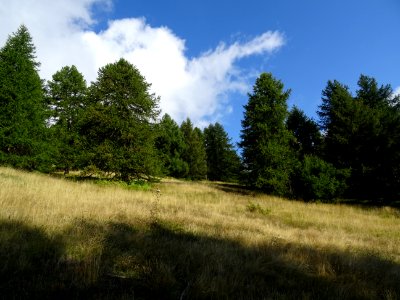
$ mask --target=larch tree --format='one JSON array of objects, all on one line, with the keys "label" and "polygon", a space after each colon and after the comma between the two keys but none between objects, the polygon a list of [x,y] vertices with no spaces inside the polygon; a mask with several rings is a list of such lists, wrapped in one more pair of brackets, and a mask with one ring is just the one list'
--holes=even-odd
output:
[{"label": "larch tree", "polygon": [[161,120],[159,126],[159,134],[156,140],[156,147],[163,165],[163,174],[171,176],[178,178],[183,178],[187,176],[189,171],[189,167],[187,162],[183,160],[183,156],[186,148],[184,137],[177,123],[166,113]]},{"label": "larch tree", "polygon": [[36,60],[35,49],[31,36],[27,28],[22,24],[17,31],[9,36],[4,46],[0,51],[0,163],[11,165],[32,170],[35,169],[46,170],[50,169],[51,161],[45,142],[46,138],[46,110],[42,82],[38,73],[39,64]]},{"label": "larch tree", "polygon": [[79,149],[79,141],[78,126],[79,118],[82,114],[86,106],[86,100],[87,88],[83,75],[79,72],[75,66],[65,66],[54,74],[51,81],[48,81],[46,88],[48,103],[51,112],[50,123],[54,134],[53,139],[57,144],[58,153],[56,166],[63,169],[66,174],[71,167],[77,167],[78,163]]},{"label": "larch tree", "polygon": [[379,85],[375,79],[361,74],[358,84],[359,88],[356,92],[356,96],[352,96],[347,88],[336,81],[329,81],[327,86],[323,93],[323,101],[319,111],[321,125],[325,130],[325,138],[324,153],[326,159],[337,167],[351,169],[351,175],[348,181],[349,188],[346,193],[349,197],[378,199],[389,198],[395,198],[400,195],[399,158],[400,120],[399,97],[393,97],[393,91],[390,85]]},{"label": "larch tree", "polygon": [[183,121],[180,127],[184,138],[185,144],[185,149],[183,154],[183,158],[187,163],[189,167],[189,171],[187,177],[194,180],[205,179],[207,174],[207,166],[206,153],[204,145],[204,138],[202,133],[200,129],[194,126],[188,117],[185,121]]},{"label": "larch tree", "polygon": [[286,122],[288,130],[292,133],[294,137],[293,146],[295,150],[299,155],[300,159],[306,155],[319,155],[320,148],[322,143],[322,136],[317,123],[313,120],[306,116],[304,112],[295,106],[290,111]]},{"label": "larch tree", "polygon": [[287,101],[290,94],[290,90],[284,90],[284,86],[282,82],[276,79],[269,73],[263,73],[257,79],[253,88],[253,93],[249,95],[249,100],[245,107],[244,118],[242,122],[241,141],[239,145],[242,149],[242,154],[244,173],[244,182],[249,185],[277,195],[286,195],[291,193],[290,178],[293,169],[294,157],[292,149],[290,147],[290,142],[293,137],[287,128],[285,122],[288,115],[287,106]]},{"label": "larch tree", "polygon": [[89,98],[91,103],[85,111],[79,130],[86,150],[89,154],[87,158],[87,164],[105,172],[112,174],[121,179],[128,182],[134,179],[142,179],[151,180],[153,176],[159,174],[160,166],[155,147],[155,140],[157,132],[156,121],[159,114],[158,104],[160,99],[150,92],[150,85],[140,73],[137,68],[124,59],[121,59],[115,63],[109,64],[99,70],[97,79],[89,89]]},{"label": "larch tree", "polygon": [[207,158],[207,176],[209,180],[228,181],[234,181],[238,179],[240,167],[240,159],[235,150],[226,132],[220,123],[211,124],[204,129],[205,146]]}]

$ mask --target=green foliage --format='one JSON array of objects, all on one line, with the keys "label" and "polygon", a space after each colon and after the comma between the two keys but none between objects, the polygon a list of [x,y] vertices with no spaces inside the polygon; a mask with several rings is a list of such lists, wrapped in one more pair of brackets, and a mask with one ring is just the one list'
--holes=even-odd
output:
[{"label": "green foliage", "polygon": [[95,166],[102,171],[111,173],[125,181],[129,181],[135,178],[150,178],[159,173],[160,164],[158,161],[154,145],[154,141],[156,137],[156,128],[155,121],[159,113],[158,108],[158,98],[149,92],[150,85],[145,80],[136,67],[123,59],[119,61],[113,64],[109,64],[99,70],[97,81],[90,86],[89,96],[91,104],[85,111],[83,118],[79,126],[79,131],[83,138],[83,143],[88,154],[86,164]]},{"label": "green foliage", "polygon": [[306,155],[303,160],[300,169],[297,170],[296,174],[296,178],[293,179],[295,192],[296,196],[305,200],[331,200],[342,195],[346,188],[346,180],[350,174],[350,170],[346,169],[338,170],[331,164],[318,157]]},{"label": "green foliage", "polygon": [[322,137],[317,123],[305,115],[304,112],[295,106],[290,112],[286,122],[288,130],[291,131],[294,137],[294,140],[292,144],[295,150],[295,151],[299,153],[300,158],[302,158],[306,155],[317,155],[320,149],[322,142]]},{"label": "green foliage", "polygon": [[46,142],[47,138],[45,125],[46,113],[41,79],[38,74],[39,63],[35,59],[35,48],[30,35],[26,27],[22,25],[18,30],[9,37],[5,45],[0,51],[0,159],[2,164],[7,164],[31,170],[38,169],[44,171],[49,170],[51,165],[51,155],[49,152],[50,147]]},{"label": "green foliage", "polygon": [[205,146],[207,157],[207,176],[209,180],[230,181],[236,181],[238,178],[240,167],[240,159],[235,150],[227,134],[220,123],[211,124],[204,130]]},{"label": "green foliage", "polygon": [[242,149],[242,153],[244,166],[244,182],[248,185],[253,186],[277,195],[285,195],[290,194],[290,176],[292,172],[295,161],[294,154],[289,144],[293,137],[286,127],[285,121],[288,114],[286,102],[290,94],[290,90],[284,91],[284,87],[281,81],[273,78],[272,74],[263,73],[257,80],[253,88],[253,94],[249,94],[249,101],[245,107],[245,114],[242,122],[241,141],[239,145]]},{"label": "green foliage", "polygon": [[78,167],[78,158],[84,149],[79,149],[79,138],[78,125],[79,117],[81,116],[86,105],[86,96],[87,90],[86,83],[82,75],[74,65],[70,67],[66,66],[54,74],[52,81],[48,81],[46,89],[47,93],[48,102],[51,112],[51,117],[50,122],[53,123],[51,128],[53,132],[53,142],[57,142],[58,149],[57,166],[68,173],[70,168],[74,168]]},{"label": "green foliage", "polygon": [[338,167],[343,168],[347,168],[351,167],[350,162],[358,158],[357,149],[352,149],[355,139],[363,138],[358,135],[366,116],[360,101],[355,102],[347,86],[343,85],[336,81],[329,81],[326,88],[323,92],[323,101],[319,113],[321,126],[326,131],[325,141],[324,156],[328,161],[333,163]]},{"label": "green foliage", "polygon": [[184,138],[185,144],[185,149],[183,153],[183,158],[187,163],[189,167],[188,178],[195,180],[201,179],[205,179],[207,172],[207,168],[206,153],[204,145],[204,138],[200,128],[194,127],[189,117],[186,121],[182,122],[180,129],[181,129]]},{"label": "green foliage", "polygon": [[166,113],[161,120],[159,127],[159,134],[156,140],[156,147],[158,151],[163,167],[163,173],[167,175],[179,178],[183,178],[186,177],[189,171],[189,167],[187,162],[183,160],[182,156],[184,152],[186,147],[183,135],[177,123]]},{"label": "green foliage", "polygon": [[[158,98],[150,92],[150,85],[135,67],[123,59],[99,69],[97,80],[88,89],[84,79],[75,66],[65,67],[55,73],[44,89],[38,73],[38,64],[32,39],[26,27],[22,25],[7,41],[0,51],[0,163],[30,170],[51,171],[55,167],[68,173],[70,168],[83,169],[89,174],[93,173],[116,177],[128,182],[163,174],[182,178],[236,181],[240,160],[223,127],[217,123],[205,129],[204,133],[187,119],[180,127],[166,114],[158,125]],[[400,96],[394,96],[391,85],[379,85],[375,78],[360,75],[357,92],[353,96],[348,87],[336,81],[329,81],[322,95],[322,102],[318,112],[322,135],[317,124],[295,106],[289,113],[286,105],[291,90],[284,90],[284,84],[267,72],[257,78],[245,109],[239,146],[242,150],[241,180],[249,186],[274,194],[289,196],[298,195],[307,199],[332,199],[345,192],[344,196],[355,198],[396,199],[400,196]]]},{"label": "green foliage", "polygon": [[358,159],[353,167],[353,181],[352,194],[376,198],[397,199],[400,195],[400,179],[399,175],[400,155],[400,100],[399,96],[393,97],[393,91],[390,85],[383,85],[379,86],[376,79],[361,75],[358,84],[359,88],[356,95],[355,100],[361,103],[364,114],[362,126],[357,134],[362,137],[351,146],[358,150]]},{"label": "green foliage", "polygon": [[324,149],[324,158],[339,168],[348,168],[352,169],[347,195],[353,197],[382,198],[397,198],[400,194],[399,168],[400,158],[399,154],[400,122],[399,98],[392,96],[393,91],[389,85],[378,86],[375,79],[362,75],[358,81],[359,88],[354,98],[346,87],[336,81],[329,82],[323,93],[323,101],[319,112],[321,123],[326,133]]}]

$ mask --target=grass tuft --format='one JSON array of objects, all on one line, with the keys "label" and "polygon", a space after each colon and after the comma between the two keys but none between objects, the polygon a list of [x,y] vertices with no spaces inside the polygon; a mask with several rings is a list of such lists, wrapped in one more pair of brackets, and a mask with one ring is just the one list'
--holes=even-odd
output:
[{"label": "grass tuft", "polygon": [[270,214],[271,213],[271,209],[267,208],[264,208],[259,205],[261,204],[250,202],[249,202],[246,207],[247,212],[256,213],[266,216]]}]

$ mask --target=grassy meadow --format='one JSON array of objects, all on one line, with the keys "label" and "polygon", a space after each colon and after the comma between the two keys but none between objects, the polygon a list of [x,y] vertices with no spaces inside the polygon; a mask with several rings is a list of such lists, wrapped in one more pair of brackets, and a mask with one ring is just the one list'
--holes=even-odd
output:
[{"label": "grassy meadow", "polygon": [[97,184],[93,182],[80,182],[0,167],[0,296],[6,298],[161,299],[400,299],[400,210],[389,207],[376,208],[291,201],[247,191],[231,185],[204,182],[198,183],[173,180],[164,180],[148,189],[114,184]]}]

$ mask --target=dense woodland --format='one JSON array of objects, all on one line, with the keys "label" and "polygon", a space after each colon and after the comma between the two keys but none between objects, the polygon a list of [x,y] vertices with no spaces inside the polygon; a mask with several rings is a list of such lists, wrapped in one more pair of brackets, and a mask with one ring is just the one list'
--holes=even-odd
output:
[{"label": "dense woodland", "polygon": [[22,25],[7,41],[0,51],[0,164],[30,170],[45,172],[80,170],[83,176],[104,175],[128,182],[154,179],[166,176],[196,180],[205,179],[241,183],[249,187],[276,195],[307,200],[331,200],[339,197],[390,201],[400,196],[400,97],[394,95],[391,85],[381,85],[373,78],[361,74],[356,92],[336,80],[328,82],[322,93],[322,101],[318,111],[319,121],[312,120],[296,107],[289,109],[287,103],[291,91],[269,73],[263,73],[257,78],[245,109],[240,142],[241,158],[222,125],[218,123],[212,124],[202,130],[196,127],[188,118],[179,125],[168,115],[161,115],[158,97],[150,92],[150,85],[135,66],[123,59],[99,69],[97,80],[88,85],[76,66],[66,66],[54,74],[51,81],[43,82],[38,73],[40,65],[36,60],[34,44],[27,28]]}]

